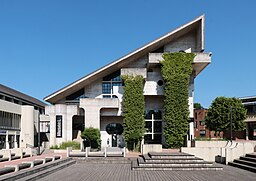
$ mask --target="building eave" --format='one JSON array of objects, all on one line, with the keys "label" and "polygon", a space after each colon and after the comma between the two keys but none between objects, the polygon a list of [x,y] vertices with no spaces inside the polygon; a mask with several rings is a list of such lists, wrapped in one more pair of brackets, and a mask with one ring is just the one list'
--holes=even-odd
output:
[{"label": "building eave", "polygon": [[[101,73],[113,67],[117,68],[121,68],[121,67],[117,65],[122,63],[122,62],[131,60],[139,57],[145,55],[154,49],[158,48],[162,46],[168,41],[170,41],[188,32],[192,29],[198,28],[198,25],[201,33],[200,38],[200,46],[199,48],[202,53],[204,50],[204,15],[202,15],[197,18],[187,23],[157,39],[153,41],[149,42],[149,43],[122,57],[105,66],[104,66],[97,70],[68,85],[61,89],[45,97],[44,100],[50,103],[54,103],[62,98],[59,97],[64,97],[66,91],[71,90],[68,92],[72,93],[72,89],[76,90],[80,88],[84,85],[86,81],[91,79]],[[61,95],[62,93],[62,96],[58,96]]]}]

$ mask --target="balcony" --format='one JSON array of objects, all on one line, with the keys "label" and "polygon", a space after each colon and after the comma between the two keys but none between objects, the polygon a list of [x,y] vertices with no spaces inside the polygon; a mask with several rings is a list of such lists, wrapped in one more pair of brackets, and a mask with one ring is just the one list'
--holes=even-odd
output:
[{"label": "balcony", "polygon": [[[192,66],[196,76],[209,64],[211,63],[211,53],[196,53],[195,52],[196,56],[194,59]],[[148,67],[153,67],[159,65],[160,61],[164,60],[163,59],[162,55],[164,54],[162,53],[149,53]]]},{"label": "balcony", "polygon": [[147,78],[147,69],[145,68],[122,68],[121,71],[121,75],[125,75],[132,76],[141,75],[143,78]]}]

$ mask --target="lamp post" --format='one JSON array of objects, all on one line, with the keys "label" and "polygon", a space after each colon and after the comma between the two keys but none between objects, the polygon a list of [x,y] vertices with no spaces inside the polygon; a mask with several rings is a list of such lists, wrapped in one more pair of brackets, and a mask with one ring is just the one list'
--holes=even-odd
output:
[{"label": "lamp post", "polygon": [[232,144],[232,105],[230,108],[230,140]]},{"label": "lamp post", "polygon": [[37,155],[40,155],[40,112],[38,107],[38,141],[37,139],[38,145],[38,149],[37,152],[38,150]]}]

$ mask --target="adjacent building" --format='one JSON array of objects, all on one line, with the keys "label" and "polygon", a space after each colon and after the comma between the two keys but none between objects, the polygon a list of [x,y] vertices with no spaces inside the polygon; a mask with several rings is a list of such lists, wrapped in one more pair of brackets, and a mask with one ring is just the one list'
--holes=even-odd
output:
[{"label": "adjacent building", "polygon": [[37,139],[38,121],[39,115],[44,113],[45,106],[46,104],[32,97],[15,90],[4,85],[0,84],[0,149],[4,149],[33,146],[37,145]]},{"label": "adjacent building", "polygon": [[58,145],[65,141],[79,140],[81,132],[86,127],[92,127],[99,128],[101,133],[102,147],[108,146],[113,147],[122,147],[124,144],[124,139],[122,135],[123,127],[123,114],[122,110],[123,90],[123,82],[121,78],[122,75],[140,75],[144,77],[145,115],[146,130],[144,138],[144,143],[155,143],[164,144],[163,127],[164,86],[164,82],[161,74],[160,63],[163,53],[174,52],[194,52],[196,56],[193,63],[193,72],[190,77],[189,90],[189,102],[190,118],[188,139],[194,138],[193,108],[194,90],[194,80],[200,73],[211,61],[211,53],[204,53],[204,16],[200,16],[194,20],[145,45],[138,49],[89,74],[44,98],[45,101],[52,103],[46,107],[45,112],[49,117],[50,123],[50,145]]},{"label": "adjacent building", "polygon": [[249,97],[244,97],[240,98],[240,99],[247,110],[247,117],[245,121],[246,125],[246,139],[252,140],[256,140],[256,96],[247,96]]},{"label": "adjacent building", "polygon": [[208,110],[204,108],[199,108],[201,109],[194,109],[194,128],[195,126],[194,133],[194,137],[198,139],[205,138],[223,138],[223,132],[219,132],[211,131],[210,130],[206,128],[205,118],[207,114]]}]

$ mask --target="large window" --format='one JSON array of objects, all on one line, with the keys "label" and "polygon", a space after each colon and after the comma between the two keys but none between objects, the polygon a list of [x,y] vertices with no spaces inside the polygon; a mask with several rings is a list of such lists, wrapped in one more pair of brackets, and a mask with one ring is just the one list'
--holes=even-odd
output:
[{"label": "large window", "polygon": [[114,94],[114,90],[113,90],[115,86],[122,86],[122,81],[120,75],[120,71],[121,70],[117,71],[103,78],[102,85],[102,92],[103,98],[116,98],[116,96]]},{"label": "large window", "polygon": [[162,142],[162,112],[159,110],[150,110],[146,112],[145,117],[145,129],[144,142],[147,144],[161,144]]},{"label": "large window", "polygon": [[20,130],[21,115],[8,112],[2,111],[0,111],[0,129],[5,129]]}]

